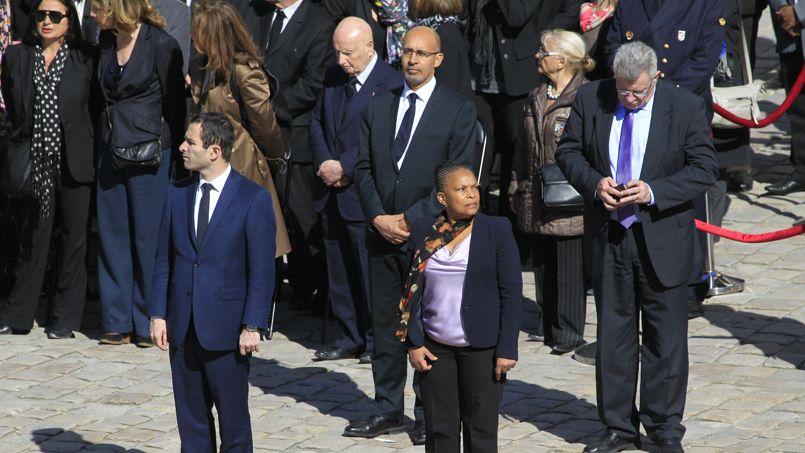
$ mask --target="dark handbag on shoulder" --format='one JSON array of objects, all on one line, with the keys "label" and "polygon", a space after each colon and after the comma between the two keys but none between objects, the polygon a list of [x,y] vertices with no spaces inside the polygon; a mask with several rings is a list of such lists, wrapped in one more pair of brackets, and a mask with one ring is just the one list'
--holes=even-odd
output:
[{"label": "dark handbag on shoulder", "polygon": [[161,139],[151,141],[127,147],[113,147],[112,165],[117,170],[125,168],[134,167],[147,168],[160,167],[162,159],[162,148]]},{"label": "dark handbag on shoulder", "polygon": [[564,175],[556,164],[543,165],[539,170],[541,187],[542,203],[545,207],[553,210],[566,211],[579,211],[583,210],[584,204],[583,198],[567,180]]}]

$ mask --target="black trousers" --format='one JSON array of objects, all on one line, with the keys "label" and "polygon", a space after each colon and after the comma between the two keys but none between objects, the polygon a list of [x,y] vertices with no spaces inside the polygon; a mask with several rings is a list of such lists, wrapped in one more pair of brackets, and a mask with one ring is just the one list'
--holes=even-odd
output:
[{"label": "black trousers", "polygon": [[584,282],[583,256],[583,240],[581,236],[569,237],[534,235],[532,245],[532,256],[536,286],[541,295],[542,326],[545,337],[545,344],[549,346],[572,347],[582,343],[586,319],[586,294]]},{"label": "black trousers", "polygon": [[[495,152],[500,154],[501,158],[500,173],[500,186],[506,188],[511,177],[512,163],[517,141],[523,124],[523,110],[527,100],[527,96],[511,96],[504,94],[481,93],[483,98],[491,108],[494,126]],[[498,213],[507,215],[511,213],[508,203],[501,201],[498,205]]]},{"label": "black trousers", "polygon": [[[375,398],[378,408],[378,415],[402,419],[404,411],[404,391],[408,368],[407,352],[403,344],[394,334],[399,324],[398,311],[405,278],[408,272],[410,257],[407,248],[394,246],[386,241],[370,230],[367,234],[367,246],[369,257],[370,292],[372,308],[372,326],[374,334],[374,351],[372,359],[372,369],[375,388]],[[423,416],[418,381],[415,376],[414,383],[414,391],[417,396],[414,411],[416,420],[422,420]]]},{"label": "black trousers", "polygon": [[[805,92],[796,98],[787,113],[790,125],[791,145],[791,152],[790,157],[791,163],[794,168],[792,178],[800,184],[805,184]],[[785,89],[786,93],[790,92],[799,73],[803,65],[803,57],[801,48],[798,44],[796,52],[780,55],[781,67],[781,76]]]},{"label": "black trousers", "polygon": [[495,380],[494,372],[495,362],[495,348],[477,349],[470,347],[456,347],[444,345],[427,338],[425,345],[438,359],[432,363],[431,370],[419,374],[426,429],[426,452],[447,453],[460,452],[461,432],[463,431],[464,451],[474,453],[497,452],[498,412],[503,392],[503,383]]},{"label": "black trousers", "polygon": [[241,356],[238,350],[210,351],[200,346],[192,316],[183,345],[179,347],[171,345],[169,352],[177,420],[183,453],[213,453],[218,451],[215,421],[212,412],[213,405],[218,413],[221,442],[220,451],[250,453],[253,449],[253,444],[248,402],[248,379],[251,355]]},{"label": "black trousers", "polygon": [[86,264],[87,236],[92,188],[90,184],[77,183],[70,175],[64,162],[50,217],[41,219],[39,204],[31,200],[24,200],[20,212],[21,249],[15,274],[16,282],[8,298],[8,303],[2,313],[2,322],[16,329],[31,330],[45,275],[55,214],[58,210],[60,216],[59,229],[60,265],[49,325],[51,329],[79,330],[86,296],[87,278]]},{"label": "black trousers", "polygon": [[[641,225],[636,223],[627,231],[615,222],[610,222],[602,272],[596,277],[595,288],[598,323],[597,339],[598,343],[596,369],[597,401],[599,418],[606,427],[627,439],[639,437],[639,425],[642,421],[648,436],[655,441],[664,439],[681,440],[685,431],[681,423],[686,397],[688,370],[686,285],[669,288],[660,285],[649,262]],[[635,405],[639,369],[640,373],[640,410]],[[642,347],[638,355],[638,333],[641,320],[643,336]]]},{"label": "black trousers", "polygon": [[348,222],[341,216],[335,195],[331,195],[321,217],[324,244],[327,261],[328,285],[328,296],[333,314],[340,326],[342,335],[335,341],[335,346],[347,350],[360,350],[371,353],[374,349],[371,325],[371,315],[369,291],[368,256],[365,240],[366,222]]}]

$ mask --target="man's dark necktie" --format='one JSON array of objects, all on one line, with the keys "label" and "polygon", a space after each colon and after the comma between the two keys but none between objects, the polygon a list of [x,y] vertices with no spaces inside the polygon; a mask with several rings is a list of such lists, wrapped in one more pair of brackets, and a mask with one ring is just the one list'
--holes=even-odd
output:
[{"label": "man's dark necktie", "polygon": [[357,93],[356,87],[359,82],[356,77],[350,77],[348,83],[344,87],[344,98],[342,102],[340,119],[342,123],[344,119],[348,110],[349,105],[352,101],[352,97]]},{"label": "man's dark necktie", "polygon": [[209,220],[210,196],[210,190],[214,187],[209,183],[204,183],[201,187],[202,191],[202,195],[199,208],[196,231],[197,243],[202,244],[204,237],[208,224]]},{"label": "man's dark necktie", "polygon": [[393,143],[393,149],[395,158],[395,162],[399,162],[403,155],[407,146],[411,136],[416,109],[417,94],[412,92],[408,96],[408,108],[405,113],[401,124]]},{"label": "man's dark necktie", "polygon": [[269,34],[269,39],[267,49],[268,50],[275,48],[279,40],[279,38],[282,32],[282,27],[286,16],[284,12],[280,10],[277,10],[275,16],[274,21],[272,22]]}]

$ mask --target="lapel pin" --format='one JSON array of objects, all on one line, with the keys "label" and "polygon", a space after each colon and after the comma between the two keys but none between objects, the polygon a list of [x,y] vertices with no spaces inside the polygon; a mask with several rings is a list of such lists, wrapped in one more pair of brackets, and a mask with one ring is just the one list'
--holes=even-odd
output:
[{"label": "lapel pin", "polygon": [[677,38],[679,42],[684,41],[686,36],[686,31],[684,30],[679,30],[678,33]]},{"label": "lapel pin", "polygon": [[625,34],[626,39],[629,41],[630,41],[633,39],[634,35],[632,31],[626,31]]}]

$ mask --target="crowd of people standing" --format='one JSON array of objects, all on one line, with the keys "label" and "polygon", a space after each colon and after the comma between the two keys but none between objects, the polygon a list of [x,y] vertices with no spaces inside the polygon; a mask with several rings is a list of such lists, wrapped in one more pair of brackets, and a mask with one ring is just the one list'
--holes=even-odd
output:
[{"label": "crowd of people standing", "polygon": [[[57,273],[46,334],[52,339],[68,339],[80,328],[87,288],[87,251],[91,224],[98,230],[98,284],[104,345],[170,346],[175,385],[195,377],[175,359],[191,355],[205,364],[213,350],[256,352],[252,334],[266,328],[262,314],[274,298],[276,272],[288,279],[298,305],[332,311],[341,330],[335,343],[315,352],[314,360],[354,359],[372,365],[377,411],[369,418],[350,421],[343,435],[369,438],[403,428],[403,399],[408,363],[417,371],[414,441],[432,451],[458,451],[463,427],[465,449],[496,451],[497,412],[507,372],[516,366],[522,295],[521,264],[530,262],[534,270],[539,318],[528,339],[544,342],[556,354],[566,354],[585,344],[586,294],[594,292],[597,308],[598,408],[607,433],[588,452],[616,451],[639,441],[639,422],[664,452],[680,451],[687,370],[686,321],[701,310],[706,245],[691,223],[705,216],[705,197],[753,187],[748,128],[713,128],[712,86],[745,86],[752,69],[759,17],[766,0],[408,0],[0,0],[4,129],[0,187],[14,198],[19,247],[13,287],[0,314],[0,334],[29,334],[48,268]],[[249,265],[242,268],[244,287],[218,288],[221,300],[245,300],[251,316],[237,324],[229,342],[212,341],[202,323],[215,313],[191,283],[179,291],[173,272],[197,272],[199,258],[178,271],[172,266],[200,250],[208,223],[229,206],[221,175],[265,189],[268,199],[236,182],[271,213],[255,222],[272,223],[260,249],[249,221],[238,231],[250,246],[220,251],[252,257],[268,250],[279,267],[251,260],[272,284],[259,287],[266,306],[255,307]],[[805,7],[793,0],[771,0],[785,87],[790,90],[803,64],[802,32]],[[792,178],[765,188],[772,195],[805,190],[802,128],[792,128]],[[174,244],[172,200],[186,195],[195,205],[190,226],[194,244]],[[634,407],[637,378],[637,324],[642,313],[644,328],[640,410]],[[219,385],[222,373],[242,378],[248,364],[201,372]],[[248,451],[251,433],[228,431],[222,442]],[[204,446],[205,429],[183,424],[182,441]],[[58,266],[48,266],[52,233],[59,232]],[[793,125],[802,122],[801,95],[788,113]],[[247,403],[227,414],[248,420]],[[185,295],[194,312],[175,311]],[[188,409],[179,419],[206,416]],[[488,194],[497,186],[497,204]]]}]

